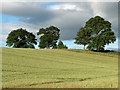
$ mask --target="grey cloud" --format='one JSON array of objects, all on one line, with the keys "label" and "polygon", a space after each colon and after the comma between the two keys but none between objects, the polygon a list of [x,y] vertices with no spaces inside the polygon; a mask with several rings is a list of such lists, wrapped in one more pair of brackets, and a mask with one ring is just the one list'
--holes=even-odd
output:
[{"label": "grey cloud", "polygon": [[[75,37],[78,30],[85,25],[85,22],[92,17],[99,13],[105,20],[110,20],[113,25],[112,25],[113,30],[115,30],[117,36],[117,30],[118,32],[117,25],[118,27],[117,22],[116,24],[118,18],[117,17],[118,14],[117,11],[118,10],[117,3],[112,3],[114,2],[108,3],[109,2],[104,3],[98,2],[100,3],[88,2],[83,2],[73,3],[69,3],[65,2],[68,4],[73,4],[82,9],[83,9],[82,11],[78,11],[72,10],[74,11],[66,10],[53,10],[49,8],[47,8],[43,5],[46,5],[46,3],[40,3],[42,2],[36,3],[25,3],[21,2],[23,3],[11,3],[11,5],[8,3],[4,3],[3,6],[3,14],[12,15],[12,16],[16,16],[20,17],[20,22],[22,22],[15,25],[13,24],[10,26],[15,28],[18,28],[18,25],[25,28],[29,31],[29,30],[35,33],[36,35],[36,33],[39,29],[43,27],[47,27],[51,25],[57,26],[61,31],[61,39],[64,40],[69,40],[74,38]],[[54,4],[57,5],[62,4],[66,4],[64,3],[58,3],[58,2]],[[3,30],[12,30],[12,28],[11,29],[7,29],[10,27],[8,27]],[[16,21],[15,23],[17,23]],[[39,38],[38,36],[37,38]],[[7,5],[9,6],[6,6]]]},{"label": "grey cloud", "polygon": [[118,2],[92,2],[91,5],[91,7],[93,11],[94,15],[99,15],[112,23],[112,29],[115,33],[116,36],[118,36]]},{"label": "grey cloud", "polygon": [[15,3],[8,2],[7,3],[3,3],[2,9],[2,13],[9,15],[20,17],[20,21],[31,23],[36,23],[43,22],[43,21],[51,19],[52,17],[56,17],[55,16],[54,12],[51,12],[51,11],[44,8],[43,5],[44,3],[37,2],[39,3],[33,2],[35,3],[31,2],[30,3],[24,2],[26,3],[22,2],[16,2],[18,3],[13,2]]},{"label": "grey cloud", "polygon": [[[75,37],[77,32],[80,28],[81,27],[83,27],[85,23],[89,18],[93,16],[93,15],[90,9],[88,10],[86,7],[89,7],[89,4],[87,3],[83,3],[81,4],[80,2],[80,6],[78,3],[71,3],[76,5],[83,9],[85,10],[83,11],[78,11],[80,12],[76,11],[68,11],[70,10],[66,11],[62,10],[54,11],[58,16],[57,17],[47,21],[43,23],[40,23],[40,26],[46,27],[44,26],[54,25],[58,27],[59,28],[60,28],[61,39],[65,40],[69,40],[74,38]],[[60,4],[64,4],[66,3],[62,3]],[[82,7],[84,6],[85,4],[85,7]],[[69,4],[71,4],[70,2]]]},{"label": "grey cloud", "polygon": [[92,9],[94,14],[99,14],[107,18],[108,16],[109,19],[115,17],[119,16],[118,15],[118,3],[116,2],[93,2],[91,3],[91,7]]},{"label": "grey cloud", "polygon": [[[89,19],[89,18],[92,16],[86,13],[83,13],[79,12],[81,13],[73,12],[74,13],[69,12],[68,14],[63,17],[61,17],[61,20],[58,20],[57,25],[59,25],[61,28],[61,39],[70,40],[68,39],[73,39],[76,35],[77,31],[81,28],[79,27],[83,27],[85,23],[85,21]],[[86,16],[83,15],[86,14]]]}]

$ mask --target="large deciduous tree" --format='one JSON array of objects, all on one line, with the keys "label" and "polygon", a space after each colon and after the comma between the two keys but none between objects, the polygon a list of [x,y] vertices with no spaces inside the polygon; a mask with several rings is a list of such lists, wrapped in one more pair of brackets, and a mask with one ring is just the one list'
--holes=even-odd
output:
[{"label": "large deciduous tree", "polygon": [[111,23],[109,21],[103,20],[105,19],[99,16],[95,16],[94,18],[90,18],[86,23],[85,28],[92,30],[91,39],[87,48],[90,50],[92,50],[103,51],[106,44],[113,43],[114,43],[115,40],[116,42],[116,38],[113,31],[111,29]]},{"label": "large deciduous tree", "polygon": [[34,45],[35,44],[37,44],[35,37],[35,35],[34,34],[29,32],[24,29],[20,28],[21,29],[14,30],[10,32],[7,38],[7,42],[6,40],[7,46],[11,47],[11,46],[15,48],[35,48]]},{"label": "large deciduous tree", "polygon": [[58,40],[60,35],[59,32],[60,31],[57,27],[53,26],[50,26],[50,27],[43,29],[45,28],[41,28],[37,34],[37,35],[41,35],[39,45],[40,48],[48,48],[53,47],[51,48],[56,48],[57,44],[56,46],[57,40]]},{"label": "large deciduous tree", "polygon": [[91,30],[90,29],[82,28],[84,27],[80,28],[80,29],[77,33],[75,39],[74,37],[75,41],[74,43],[84,45],[84,49],[85,51],[85,46],[89,43],[91,34]]}]

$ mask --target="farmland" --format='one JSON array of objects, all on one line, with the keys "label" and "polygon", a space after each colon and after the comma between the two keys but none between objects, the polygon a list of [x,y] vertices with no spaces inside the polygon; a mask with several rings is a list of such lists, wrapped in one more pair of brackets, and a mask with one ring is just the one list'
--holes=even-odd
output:
[{"label": "farmland", "polygon": [[4,48],[6,47],[2,48],[2,87],[5,88],[32,88],[112,88],[117,88],[118,86],[118,58],[117,54],[111,53],[99,53],[90,51],[90,52],[79,50],[70,50],[50,49],[25,49],[19,48],[21,49],[15,48]]}]

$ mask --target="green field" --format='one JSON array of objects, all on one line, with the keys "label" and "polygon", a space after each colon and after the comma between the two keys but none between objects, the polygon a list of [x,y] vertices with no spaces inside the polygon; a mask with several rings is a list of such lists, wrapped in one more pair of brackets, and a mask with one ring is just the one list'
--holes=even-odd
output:
[{"label": "green field", "polygon": [[44,88],[112,88],[117,88],[118,86],[118,59],[117,54],[111,53],[99,53],[90,51],[76,50],[69,50],[49,49],[28,49],[8,48],[2,48],[2,87],[5,88],[10,88],[8,87],[17,88]]}]

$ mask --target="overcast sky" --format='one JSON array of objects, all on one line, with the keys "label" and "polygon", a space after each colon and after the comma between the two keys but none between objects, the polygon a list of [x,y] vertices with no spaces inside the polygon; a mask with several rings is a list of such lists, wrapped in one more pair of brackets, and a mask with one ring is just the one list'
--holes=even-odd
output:
[{"label": "overcast sky", "polygon": [[[115,33],[116,36],[118,36],[118,2],[3,2],[2,5],[2,12],[0,15],[2,15],[2,37],[3,41],[6,41],[6,38],[9,33],[13,30],[20,28],[24,28],[28,31],[33,32],[35,35],[39,30],[40,28],[44,27],[48,27],[51,25],[53,25],[59,28],[60,30],[60,39],[67,42],[65,43],[68,44],[72,46],[75,46],[73,39],[75,37],[78,30],[85,25],[85,22],[90,19],[90,18],[98,15],[102,17],[106,20],[110,21],[112,24],[112,29]],[[115,44],[111,46],[115,46],[119,43],[115,43]],[[69,43],[71,40],[71,44]]]}]

